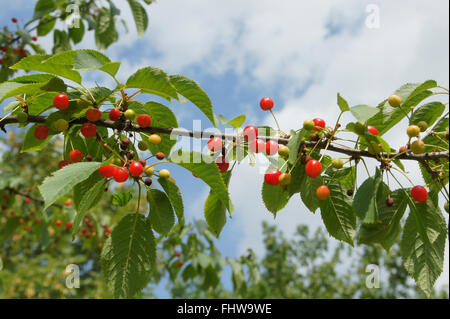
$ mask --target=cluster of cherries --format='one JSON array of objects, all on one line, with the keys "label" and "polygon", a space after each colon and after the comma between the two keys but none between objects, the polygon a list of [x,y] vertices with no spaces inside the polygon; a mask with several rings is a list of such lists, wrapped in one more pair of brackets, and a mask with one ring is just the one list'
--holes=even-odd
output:
[{"label": "cluster of cherries", "polygon": [[[27,56],[28,52],[25,49],[23,44],[16,47],[10,48],[6,45],[2,45],[0,48],[0,54],[2,54],[2,57],[0,57],[0,65],[4,64],[6,60],[14,60],[14,55],[18,56],[23,57]],[[14,37],[11,35],[7,35],[6,38],[10,43],[14,41]],[[11,19],[13,23],[18,23],[18,22],[17,18],[13,18]],[[37,36],[32,36],[32,41],[36,41],[38,40]]]}]

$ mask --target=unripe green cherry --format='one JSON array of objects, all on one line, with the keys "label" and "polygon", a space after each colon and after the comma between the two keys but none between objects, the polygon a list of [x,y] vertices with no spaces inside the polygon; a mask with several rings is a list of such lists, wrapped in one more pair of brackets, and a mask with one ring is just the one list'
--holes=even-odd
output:
[{"label": "unripe green cherry", "polygon": [[119,158],[115,157],[114,159],[113,157],[112,163],[117,166],[122,166],[122,160]]},{"label": "unripe green cherry", "polygon": [[447,202],[444,204],[444,208],[447,213],[449,213],[449,202]]},{"label": "unripe green cherry", "polygon": [[280,145],[278,149],[278,154],[282,157],[287,157],[289,156],[290,150],[287,146],[284,145]]},{"label": "unripe green cherry", "polygon": [[303,128],[309,131],[314,129],[315,125],[314,121],[312,120],[305,120],[303,124]]},{"label": "unripe green cherry", "polygon": [[82,98],[81,98],[77,100],[77,106],[81,108],[85,108],[91,105],[92,104],[88,101]]},{"label": "unripe green cherry", "polygon": [[59,119],[53,123],[52,127],[55,131],[62,132],[67,130],[69,126],[69,124],[66,120],[62,119]]},{"label": "unripe green cherry", "polygon": [[156,169],[152,166],[146,165],[144,168],[144,173],[148,176],[152,176],[154,174],[155,170]]},{"label": "unripe green cherry", "polygon": [[421,131],[420,127],[419,127],[415,125],[412,125],[407,128],[407,135],[411,138],[419,136],[419,135]]},{"label": "unripe green cherry", "polygon": [[342,168],[344,164],[342,159],[340,158],[333,158],[331,164],[332,162],[332,167],[336,169],[340,169]]},{"label": "unripe green cherry", "polygon": [[388,99],[388,103],[391,104],[389,105],[395,108],[400,106],[402,102],[402,100],[399,96],[395,95],[391,95]]},{"label": "unripe green cherry", "polygon": [[170,176],[170,171],[166,169],[163,169],[159,171],[159,177],[164,178],[169,178]]},{"label": "unripe green cherry", "polygon": [[139,141],[138,146],[139,150],[144,151],[146,151],[148,149],[147,144],[143,141]]},{"label": "unripe green cherry", "polygon": [[279,183],[283,185],[289,185],[291,182],[291,178],[292,178],[291,174],[287,173],[282,173],[279,177]]},{"label": "unripe green cherry", "polygon": [[417,125],[420,129],[421,132],[423,132],[427,130],[428,128],[428,123],[424,121],[421,121],[417,123]]},{"label": "unripe green cherry", "polygon": [[19,123],[22,123],[27,122],[28,118],[28,114],[22,111],[21,111],[19,112],[18,112],[16,116]]},{"label": "unripe green cherry", "polygon": [[425,148],[425,144],[424,142],[420,140],[417,140],[412,143],[410,148],[413,153],[416,154],[420,154],[424,153]]},{"label": "unripe green cherry", "polygon": [[135,111],[134,111],[130,109],[128,109],[124,114],[126,119],[132,121],[135,119],[136,115]]}]

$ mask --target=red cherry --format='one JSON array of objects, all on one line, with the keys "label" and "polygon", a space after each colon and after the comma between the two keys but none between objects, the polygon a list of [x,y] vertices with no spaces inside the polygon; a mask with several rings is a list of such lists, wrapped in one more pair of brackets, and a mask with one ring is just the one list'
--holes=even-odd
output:
[{"label": "red cherry", "polygon": [[151,117],[149,115],[145,114],[141,115],[139,115],[137,119],[137,122],[140,127],[143,128],[150,126],[151,122]]},{"label": "red cherry", "polygon": [[24,219],[22,218],[21,218],[18,220],[19,224],[23,224],[24,223]]},{"label": "red cherry", "polygon": [[16,54],[20,53],[19,52],[19,49],[17,48],[13,48],[13,52]]},{"label": "red cherry", "polygon": [[111,234],[112,232],[111,228],[107,228],[104,230],[104,234],[107,235]]},{"label": "red cherry", "polygon": [[66,205],[64,206],[70,206],[72,202],[70,201],[72,200],[66,200],[64,204]]},{"label": "red cherry", "polygon": [[95,108],[90,108],[92,109],[88,109],[85,114],[87,119],[92,122],[95,122],[101,119],[102,115],[101,111]]},{"label": "red cherry", "polygon": [[116,182],[121,183],[125,182],[128,178],[129,177],[128,173],[128,169],[124,167],[120,167],[122,168],[115,168],[114,172],[113,177]]},{"label": "red cherry", "polygon": [[369,132],[373,134],[374,135],[378,135],[378,131],[375,127],[371,126],[368,126],[367,128]]},{"label": "red cherry", "polygon": [[60,169],[72,163],[66,160],[63,160],[58,163],[58,168]]},{"label": "red cherry", "polygon": [[60,110],[64,110],[68,108],[69,104],[69,99],[67,95],[63,94],[58,94],[60,95],[56,95],[53,101],[53,104],[56,108]]},{"label": "red cherry", "polygon": [[66,228],[69,229],[73,227],[71,226],[73,226],[71,222],[67,222],[66,224]]},{"label": "red cherry", "polygon": [[270,185],[278,185],[279,183],[279,178],[282,173],[278,170],[276,169],[272,169],[268,171],[267,171],[265,175],[265,182]]},{"label": "red cherry", "polygon": [[18,21],[18,19],[14,17],[14,18],[11,19],[13,23],[17,23]]},{"label": "red cherry", "polygon": [[26,50],[22,48],[23,49],[19,49],[21,50],[19,51],[21,56],[26,56],[27,55],[27,51]]},{"label": "red cherry", "polygon": [[274,105],[274,103],[272,99],[268,97],[265,97],[261,99],[260,104],[261,109],[265,111],[272,109]]},{"label": "red cherry", "polygon": [[81,230],[82,235],[83,234],[86,234],[87,232],[87,228],[86,230],[85,228]]},{"label": "red cherry", "polygon": [[37,41],[38,39],[38,37],[37,36],[33,36],[32,39],[33,41]]},{"label": "red cherry", "polygon": [[62,224],[63,223],[59,220],[58,219],[55,223],[57,227],[60,227]]},{"label": "red cherry", "polygon": [[9,199],[9,197],[6,193],[4,196],[3,194],[3,199],[6,201],[10,200]]},{"label": "red cherry", "polygon": [[121,116],[121,113],[119,109],[112,109],[111,111],[110,109],[109,116],[108,114],[110,120],[115,121],[119,120]]},{"label": "red cherry", "polygon": [[27,197],[24,199],[26,203],[30,203],[31,202],[31,198]]},{"label": "red cherry", "polygon": [[30,229],[30,228],[27,224],[24,228],[24,230],[28,232]]},{"label": "red cherry", "polygon": [[40,220],[39,219],[35,219],[34,222],[34,224],[37,224],[35,225],[40,224]]},{"label": "red cherry", "polygon": [[268,140],[270,141],[267,141],[265,146],[266,148],[266,154],[269,155],[273,155],[277,153],[279,148],[279,147],[278,143],[272,140]]},{"label": "red cherry", "polygon": [[411,191],[411,196],[418,202],[422,203],[427,201],[428,197],[428,193],[426,189],[422,186],[414,186]]},{"label": "red cherry", "polygon": [[102,166],[99,168],[99,172],[102,177],[108,178],[113,177],[114,173],[114,172],[116,168],[112,166],[106,165],[107,166]]},{"label": "red cherry", "polygon": [[325,128],[325,124],[326,125],[324,120],[320,118],[316,118],[314,119],[313,120],[313,121],[316,127],[313,129],[316,131],[320,131],[322,130],[317,127],[323,128],[321,129]]},{"label": "red cherry", "polygon": [[318,177],[321,173],[322,169],[322,166],[320,162],[316,160],[309,160],[306,164],[305,169],[307,176],[314,178]]},{"label": "red cherry", "polygon": [[86,222],[84,223],[89,223],[90,221],[91,220],[87,217],[85,217],[84,221]]},{"label": "red cherry", "polygon": [[214,137],[210,139],[207,144],[208,149],[214,152],[216,151],[220,151],[221,150],[223,146],[223,142],[221,138],[215,137]]},{"label": "red cherry", "polygon": [[130,164],[129,169],[130,174],[134,177],[138,177],[139,176],[143,173],[144,169],[141,163],[136,161],[135,161]]},{"label": "red cherry", "polygon": [[4,62],[4,60],[0,58],[0,64],[1,66]]},{"label": "red cherry", "polygon": [[258,135],[258,131],[257,127],[252,125],[249,125],[245,127],[243,133],[244,139],[248,141],[251,141],[256,139]]},{"label": "red cherry", "polygon": [[181,257],[181,253],[177,251],[176,253],[175,251],[175,256],[177,257]]},{"label": "red cherry", "polygon": [[49,134],[50,130],[49,129],[46,125],[40,125],[36,127],[34,133],[35,138],[39,140],[43,140],[47,138]]},{"label": "red cherry", "polygon": [[5,210],[9,208],[5,205],[2,205],[2,210]]},{"label": "red cherry", "polygon": [[318,187],[316,191],[316,194],[319,200],[326,200],[330,195],[330,191],[328,187],[324,185],[322,185]]},{"label": "red cherry", "polygon": [[83,157],[83,156],[82,152],[76,149],[74,149],[69,153],[69,157],[71,160],[71,161],[75,163],[78,162],[82,161]]},{"label": "red cherry", "polygon": [[263,140],[259,139],[254,139],[256,140],[250,141],[249,145],[249,149],[253,152],[255,153],[259,153],[263,151],[265,148],[265,144]]},{"label": "red cherry", "polygon": [[177,265],[180,269],[183,265],[184,264],[180,261],[179,262],[178,260]]},{"label": "red cherry", "polygon": [[96,135],[97,129],[96,125],[92,123],[84,123],[81,128],[81,132],[84,137],[88,138],[92,137]]},{"label": "red cherry", "polygon": [[9,49],[5,46],[2,46],[1,49],[3,52],[7,52],[8,50]]},{"label": "red cherry", "polygon": [[221,156],[216,159],[216,163],[221,173],[223,173],[227,171],[229,167],[229,163],[227,159],[225,157]]}]

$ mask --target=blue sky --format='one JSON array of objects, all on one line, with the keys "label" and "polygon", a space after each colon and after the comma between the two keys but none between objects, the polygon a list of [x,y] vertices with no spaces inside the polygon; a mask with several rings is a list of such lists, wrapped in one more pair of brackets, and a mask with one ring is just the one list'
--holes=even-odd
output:
[{"label": "blue sky", "polygon": [[[138,40],[129,9],[124,1],[115,1],[128,22],[130,32],[104,52],[115,61],[121,61],[120,79],[124,80],[138,68],[149,65],[159,67],[171,74],[183,74],[197,81],[213,101],[215,112],[231,118],[240,114],[247,114],[247,124],[274,124],[271,117],[258,108],[260,97],[269,96],[275,100],[275,112],[283,129],[299,128],[303,120],[320,116],[330,123],[337,118],[336,93],[340,92],[351,104],[377,104],[406,82],[417,82],[434,79],[444,86],[449,86],[448,1],[359,1],[355,0],[301,1],[290,0],[275,2],[267,0],[225,1],[191,0],[161,0],[149,7],[149,30]],[[230,193],[236,209],[232,220],[228,222],[217,245],[225,256],[235,257],[251,247],[259,254],[263,253],[260,221],[278,224],[287,234],[292,233],[298,223],[305,223],[313,227],[323,227],[320,216],[309,213],[298,198],[293,198],[275,220],[262,205],[260,191],[263,178],[259,170],[244,164],[236,169],[230,185]],[[203,204],[209,189],[182,169],[174,169],[173,174],[181,188],[185,199],[187,220],[202,218]],[[211,127],[206,118],[189,103],[180,104],[174,103],[172,107],[179,118],[181,127],[192,128],[192,120],[199,119],[204,127]],[[8,3],[8,9],[0,11],[0,20],[9,22],[12,16],[28,18],[32,15],[32,0],[18,0]],[[368,5],[375,5],[379,14],[379,28],[369,28],[366,22],[371,12],[367,12]],[[385,135],[395,146],[404,144],[403,127]],[[78,48],[95,48],[93,35],[89,34]],[[447,246],[443,276],[439,279],[439,283],[448,282],[448,250]],[[421,183],[417,167],[407,163],[414,182]],[[104,81],[103,77],[88,75],[87,81]],[[47,47],[51,42],[51,37],[42,39]],[[343,120],[352,120],[350,115]]]}]

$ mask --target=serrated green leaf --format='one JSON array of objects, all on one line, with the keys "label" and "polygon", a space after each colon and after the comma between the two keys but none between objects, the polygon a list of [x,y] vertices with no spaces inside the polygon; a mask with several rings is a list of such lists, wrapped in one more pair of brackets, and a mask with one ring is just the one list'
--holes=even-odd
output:
[{"label": "serrated green leaf", "polygon": [[148,26],[148,17],[145,8],[136,0],[127,0],[131,9],[134,18],[138,33],[138,36],[141,37],[145,32]]},{"label": "serrated green leaf", "polygon": [[[39,24],[37,30],[37,34],[40,38],[41,37],[45,36],[52,31],[56,23],[56,19],[51,19],[45,20],[45,18],[39,22]],[[44,21],[49,21],[47,22],[42,22]]]},{"label": "serrated green leaf", "polygon": [[158,181],[166,193],[168,197],[177,216],[178,222],[179,224],[184,225],[185,221],[184,214],[184,206],[181,193],[179,188],[178,187],[174,182],[169,179],[161,178],[159,178]]},{"label": "serrated green leaf", "polygon": [[45,203],[44,209],[46,209],[61,197],[69,192],[74,186],[88,178],[95,171],[101,166],[101,163],[95,162],[81,162],[68,165],[58,170],[44,180],[44,182],[38,187],[44,199]]},{"label": "serrated green leaf", "polygon": [[131,88],[137,88],[141,89],[145,93],[154,94],[162,97],[170,101],[172,97],[174,99],[178,99],[177,91],[170,82],[169,76],[162,70],[158,68],[150,67],[146,67],[140,69],[128,78],[126,83],[126,87]]},{"label": "serrated green leaf", "polygon": [[183,96],[191,102],[201,110],[213,124],[216,128],[218,125],[217,120],[213,113],[213,109],[211,101],[207,94],[202,90],[196,82],[184,76],[180,75],[170,75],[170,83],[175,87],[177,92]]},{"label": "serrated green leaf", "polygon": [[339,240],[345,241],[346,242],[353,246],[353,242],[356,228],[356,215],[352,205],[351,199],[346,194],[346,190],[337,182],[332,180],[328,180],[327,185],[330,191],[330,195],[325,201],[320,201],[321,217],[330,235]]},{"label": "serrated green leaf", "polygon": [[148,217],[152,227],[155,231],[162,235],[167,235],[175,224],[175,218],[173,210],[171,203],[169,199],[165,193],[156,189],[152,189],[148,191],[148,195],[150,210]]},{"label": "serrated green leaf", "polygon": [[59,30],[55,28],[53,36],[54,35],[53,39],[54,45],[52,50],[53,54],[55,54],[70,50],[71,50],[71,47],[69,35],[64,31]]},{"label": "serrated green leaf", "polygon": [[380,111],[378,108],[367,105],[358,105],[351,107],[350,110],[353,115],[356,119],[362,123],[364,123],[369,119],[374,116]]},{"label": "serrated green leaf", "polygon": [[348,103],[340,94],[339,92],[337,95],[337,103],[341,111],[341,112],[345,112],[350,110]]},{"label": "serrated green leaf", "polygon": [[298,158],[300,156],[298,155],[299,147],[302,141],[305,137],[307,133],[307,131],[303,129],[302,128],[299,132],[291,131],[291,137],[287,145],[290,151],[289,154],[289,163],[293,165]]},{"label": "serrated green leaf", "polygon": [[[211,190],[205,202],[204,209],[204,216],[209,228],[214,235],[219,238],[221,232],[226,223],[226,207],[217,195]],[[231,177],[231,171],[228,171],[222,174],[225,185],[229,186],[228,185]]]},{"label": "serrated green leaf", "polygon": [[68,34],[70,38],[73,42],[75,44],[77,44],[82,41],[83,38],[85,33],[85,27],[84,22],[80,19],[78,20],[79,24],[77,27],[73,27],[68,29]]},{"label": "serrated green leaf", "polygon": [[52,12],[56,8],[56,4],[54,0],[38,0],[34,8],[33,20],[39,19],[45,15]]},{"label": "serrated green leaf", "polygon": [[112,204],[118,206],[123,207],[127,205],[132,198],[132,193],[130,192],[125,192],[127,193],[123,193],[113,194]]},{"label": "serrated green leaf", "polygon": [[263,181],[262,194],[262,198],[266,208],[276,217],[277,212],[284,208],[289,201],[290,197],[288,190],[280,185],[270,185]]},{"label": "serrated green leaf", "polygon": [[421,121],[425,121],[428,125],[429,126],[433,125],[436,120],[441,116],[445,109],[445,105],[443,103],[439,102],[431,102],[421,106],[415,110],[411,117],[411,124],[416,124]]},{"label": "serrated green leaf", "polygon": [[246,115],[240,115],[225,123],[232,126],[236,129],[240,128],[244,123],[246,119]]},{"label": "serrated green leaf", "polygon": [[429,297],[433,290],[434,283],[443,271],[444,252],[446,243],[447,229],[444,218],[441,213],[440,209],[429,199],[424,203],[418,203],[408,196],[410,214],[406,221],[400,247],[403,264],[408,273],[414,278],[418,286]]},{"label": "serrated green leaf", "polygon": [[156,255],[156,246],[154,236],[149,223],[145,217],[139,214],[129,214],[124,217],[114,229],[111,235],[106,241],[101,254],[101,262],[103,274],[110,287],[113,292],[115,298],[131,298],[146,286],[150,279],[155,265]]},{"label": "serrated green leaf", "polygon": [[[319,186],[323,185],[323,177],[311,178],[305,174],[301,186],[300,190],[301,194],[301,198],[306,207],[313,213],[320,207],[320,200],[317,198],[316,191]],[[304,171],[304,165],[302,165],[303,169]]]},{"label": "serrated green leaf", "polygon": [[382,176],[378,168],[375,175],[368,178],[364,181],[358,189],[354,197],[353,202],[353,207],[359,219],[365,224],[375,224],[378,220],[378,212],[377,197],[379,188],[382,181]]},{"label": "serrated green leaf", "polygon": [[97,47],[101,50],[105,50],[113,43],[117,41],[118,37],[118,33],[115,26],[114,18],[112,14],[111,10],[104,7],[99,11],[96,21],[95,19],[95,35],[96,43]]}]

